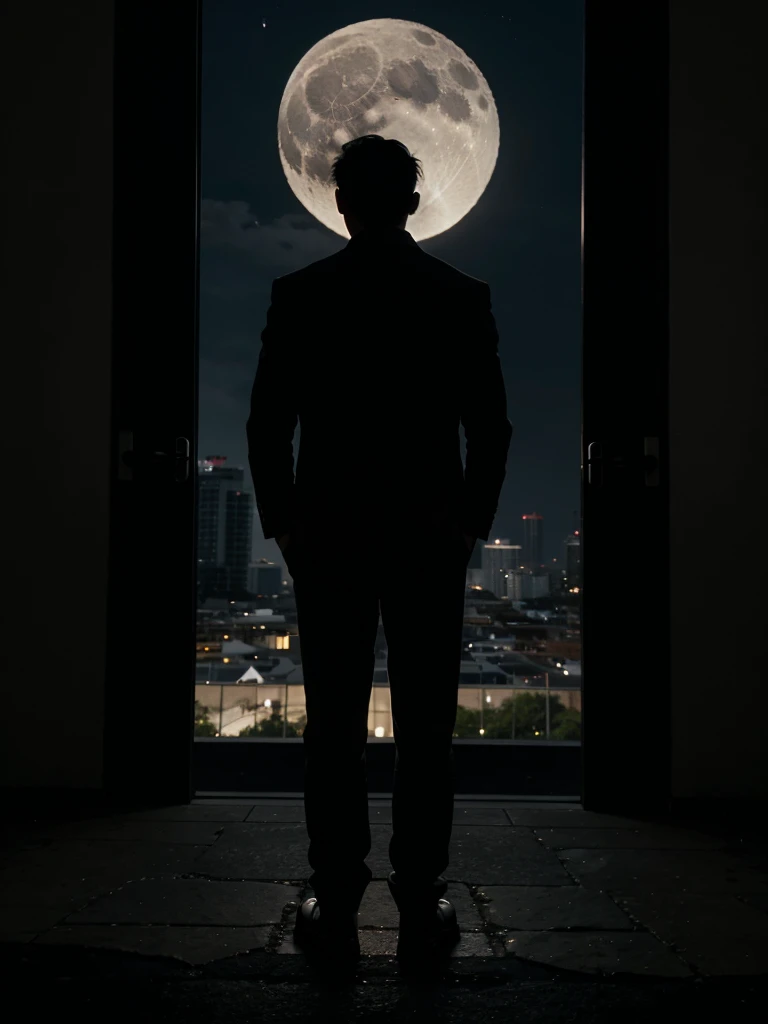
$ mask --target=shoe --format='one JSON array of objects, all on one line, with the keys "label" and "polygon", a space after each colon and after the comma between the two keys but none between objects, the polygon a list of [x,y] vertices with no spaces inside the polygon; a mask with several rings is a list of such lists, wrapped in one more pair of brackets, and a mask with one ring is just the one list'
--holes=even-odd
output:
[{"label": "shoe", "polygon": [[400,911],[400,925],[396,953],[396,957],[402,966],[422,968],[433,966],[447,957],[460,940],[460,931],[454,906],[446,898],[420,897],[417,901],[405,895],[399,887],[393,871],[387,879],[390,891]]},{"label": "shoe", "polygon": [[358,918],[357,910],[339,914],[331,913],[321,918],[321,909],[316,897],[310,897],[302,902],[297,909],[294,931],[294,942],[305,952],[307,959],[326,967],[350,967],[356,964],[361,954],[357,922]]}]

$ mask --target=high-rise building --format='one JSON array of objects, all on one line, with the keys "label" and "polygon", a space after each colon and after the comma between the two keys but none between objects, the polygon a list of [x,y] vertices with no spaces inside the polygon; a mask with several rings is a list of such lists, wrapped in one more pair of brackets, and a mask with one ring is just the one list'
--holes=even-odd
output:
[{"label": "high-rise building", "polygon": [[226,456],[209,456],[198,462],[197,490],[198,534],[198,586],[200,597],[221,596],[247,591],[252,532],[253,496],[244,489],[244,471],[242,467],[225,466]]},{"label": "high-rise building", "polygon": [[283,570],[281,565],[262,559],[250,564],[248,589],[250,593],[260,595],[270,595],[282,593]]},{"label": "high-rise building", "polygon": [[531,599],[548,596],[550,592],[551,581],[549,571],[544,571],[536,573],[525,570],[514,570],[508,573],[506,581],[507,585],[507,596],[511,601]]},{"label": "high-rise building", "polygon": [[508,538],[498,538],[484,544],[482,550],[482,564],[484,587],[499,597],[507,597],[507,587],[506,578],[508,573],[518,568],[519,562],[520,545],[511,545]]},{"label": "high-rise building", "polygon": [[543,565],[543,516],[535,512],[522,515],[523,525],[522,568],[528,571],[538,572]]},{"label": "high-rise building", "polygon": [[565,541],[565,572],[564,589],[569,590],[576,588],[581,589],[582,583],[581,560],[581,539],[579,530],[575,532],[567,537]]}]

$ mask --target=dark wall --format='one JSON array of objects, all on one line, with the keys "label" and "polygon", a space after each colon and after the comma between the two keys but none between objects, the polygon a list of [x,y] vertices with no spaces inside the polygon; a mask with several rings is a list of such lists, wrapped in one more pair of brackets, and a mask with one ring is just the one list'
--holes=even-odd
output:
[{"label": "dark wall", "polygon": [[112,3],[107,0],[27,0],[0,6],[0,60],[5,80],[0,92],[3,155],[0,224],[3,353],[2,426],[4,490],[2,548],[2,709],[0,713],[0,786],[101,787],[108,526],[112,121]]},{"label": "dark wall", "polygon": [[765,212],[768,152],[764,98],[768,93],[768,63],[765,59],[766,4],[761,0],[671,0],[671,368],[671,423],[673,791],[680,798],[768,796],[763,746],[768,707],[765,640],[768,582],[765,483],[768,449],[765,409],[766,387],[768,236]]}]

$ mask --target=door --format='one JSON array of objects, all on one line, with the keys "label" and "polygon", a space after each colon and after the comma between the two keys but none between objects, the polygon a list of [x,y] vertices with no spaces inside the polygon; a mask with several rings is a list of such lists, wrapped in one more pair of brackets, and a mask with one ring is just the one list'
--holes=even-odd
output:
[{"label": "door", "polygon": [[669,603],[667,414],[668,310],[667,232],[668,114],[668,12],[666,3],[647,4],[637,8],[604,0],[588,0],[586,17],[583,227],[583,537],[584,565],[583,632],[584,643],[583,800],[587,809],[665,810],[669,796]]},{"label": "door", "polygon": [[105,683],[105,787],[114,799],[188,802],[192,792],[191,775],[195,602],[195,452],[197,413],[198,154],[200,10],[195,0],[170,0],[161,4],[140,0],[116,3],[114,125],[112,481],[107,676]]}]

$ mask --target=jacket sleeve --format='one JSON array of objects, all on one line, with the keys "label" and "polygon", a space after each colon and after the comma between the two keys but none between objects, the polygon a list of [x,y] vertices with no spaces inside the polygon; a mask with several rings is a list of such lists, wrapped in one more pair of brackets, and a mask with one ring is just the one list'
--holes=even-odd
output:
[{"label": "jacket sleeve", "polygon": [[487,541],[493,524],[506,471],[506,464],[513,428],[507,416],[507,398],[498,349],[499,340],[495,319],[491,310],[490,287],[484,282],[479,291],[479,303],[473,307],[467,327],[468,364],[463,375],[460,412],[466,443],[464,491],[459,522],[464,532]]},{"label": "jacket sleeve", "polygon": [[249,466],[254,486],[256,504],[265,540],[281,536],[292,528],[295,497],[294,457],[293,439],[298,420],[297,405],[292,385],[294,378],[290,357],[292,333],[289,299],[284,293],[284,284],[279,277],[273,283],[266,325],[261,335],[262,346],[251,394],[250,413],[246,427]]}]

